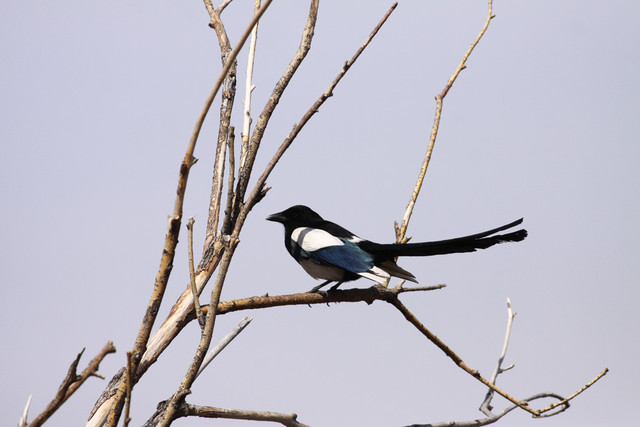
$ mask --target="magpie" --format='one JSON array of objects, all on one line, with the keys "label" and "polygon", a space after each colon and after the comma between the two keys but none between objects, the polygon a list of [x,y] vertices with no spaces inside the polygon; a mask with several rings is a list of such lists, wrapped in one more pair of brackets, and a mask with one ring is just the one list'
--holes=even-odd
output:
[{"label": "magpie", "polygon": [[415,276],[397,265],[395,259],[400,256],[428,256],[454,253],[473,252],[479,249],[485,249],[499,243],[523,241],[527,236],[527,231],[523,229],[505,234],[495,234],[501,231],[512,228],[522,223],[522,218],[500,227],[480,233],[452,239],[429,242],[397,244],[380,244],[360,238],[344,228],[323,218],[307,206],[295,205],[281,212],[270,215],[265,219],[283,224],[285,233],[284,243],[287,250],[309,275],[316,279],[326,280],[309,292],[316,292],[329,283],[337,282],[330,290],[335,289],[343,283],[363,277],[383,285],[392,276],[417,283]]}]

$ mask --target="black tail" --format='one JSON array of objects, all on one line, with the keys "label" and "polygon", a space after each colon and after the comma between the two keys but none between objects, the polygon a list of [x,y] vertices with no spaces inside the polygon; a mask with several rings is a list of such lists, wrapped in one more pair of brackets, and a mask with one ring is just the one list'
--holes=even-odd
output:
[{"label": "black tail", "polygon": [[430,242],[399,244],[378,244],[371,242],[361,242],[360,246],[367,251],[373,254],[377,259],[381,260],[394,258],[398,256],[426,256],[457,253],[471,252],[481,249],[485,249],[497,244],[505,242],[516,242],[524,240],[527,236],[527,231],[523,229],[506,234],[492,235],[498,232],[511,228],[522,223],[522,218],[513,222],[497,228],[480,233],[452,239]]}]

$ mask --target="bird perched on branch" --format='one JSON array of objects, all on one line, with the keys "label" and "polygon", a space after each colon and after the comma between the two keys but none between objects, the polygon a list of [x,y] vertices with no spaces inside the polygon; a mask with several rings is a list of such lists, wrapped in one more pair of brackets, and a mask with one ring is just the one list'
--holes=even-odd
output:
[{"label": "bird perched on branch", "polygon": [[302,205],[297,205],[269,216],[266,220],[283,223],[285,230],[285,246],[289,253],[305,270],[311,277],[326,280],[310,291],[315,292],[331,282],[337,282],[331,289],[335,289],[342,283],[364,277],[378,283],[383,284],[392,276],[418,283],[415,276],[397,265],[395,259],[401,256],[426,256],[456,253],[471,252],[505,242],[518,242],[526,238],[527,232],[524,228],[504,235],[495,233],[512,228],[522,223],[522,218],[500,227],[480,233],[452,239],[430,242],[398,244],[380,244],[362,239],[339,225],[325,220],[310,208]]}]

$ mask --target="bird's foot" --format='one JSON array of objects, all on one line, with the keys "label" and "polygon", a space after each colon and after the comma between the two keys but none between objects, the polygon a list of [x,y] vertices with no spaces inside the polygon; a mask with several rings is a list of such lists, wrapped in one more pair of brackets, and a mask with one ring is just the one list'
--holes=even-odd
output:
[{"label": "bird's foot", "polygon": [[315,293],[320,295],[325,298],[328,296],[328,292],[324,290],[312,290],[307,293]]}]

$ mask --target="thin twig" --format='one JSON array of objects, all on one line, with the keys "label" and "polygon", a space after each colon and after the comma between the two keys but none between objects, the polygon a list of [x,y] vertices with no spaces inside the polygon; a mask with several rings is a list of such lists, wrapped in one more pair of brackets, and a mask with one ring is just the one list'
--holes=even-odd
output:
[{"label": "thin twig", "polygon": [[214,348],[210,349],[205,357],[203,362],[196,376],[199,376],[214,358],[234,339],[236,338],[253,319],[250,315],[244,318],[221,340],[218,343]]},{"label": "thin twig", "polygon": [[447,284],[439,284],[437,285],[427,286],[423,286],[407,287],[401,286],[401,291],[404,292],[417,292],[435,290],[441,289],[447,286],[445,285]]},{"label": "thin twig", "polygon": [[28,413],[30,408],[31,402],[33,395],[31,394],[28,399],[24,409],[21,417],[18,422],[18,427],[27,427],[27,425]]},{"label": "thin twig", "polygon": [[415,185],[412,192],[409,202],[407,206],[400,227],[396,222],[395,227],[396,241],[399,243],[405,243],[409,240],[406,236],[407,228],[418,196],[420,192],[432,154],[438,132],[444,98],[450,90],[461,71],[466,67],[466,62],[474,49],[486,31],[490,22],[494,17],[492,10],[492,0],[489,0],[487,17],[481,30],[465,54],[444,88],[441,93],[436,96],[436,109],[434,117],[434,121],[429,141],[422,165]]},{"label": "thin twig", "polygon": [[546,413],[556,408],[561,405],[566,405],[568,408],[568,402],[586,390],[607,374],[609,370],[606,368],[601,372],[592,380],[580,389],[568,397],[564,399],[538,411],[538,417],[547,417],[552,416],[557,414],[558,412],[547,414]]},{"label": "thin twig", "polygon": [[[485,418],[477,419],[466,421],[448,421],[424,424],[414,424],[404,427],[477,427],[492,424],[498,421],[503,417],[520,406],[516,405],[510,405],[499,413],[491,415]],[[535,400],[546,398],[553,398],[558,400],[562,400],[562,397],[554,393],[540,393],[522,400],[522,402],[530,403]]]},{"label": "thin twig", "polygon": [[195,273],[193,250],[193,232],[194,218],[190,217],[187,224],[188,234],[188,255],[189,261],[190,283],[194,304],[196,316],[202,330],[204,327],[204,319],[200,305],[198,292],[196,284]]},{"label": "thin twig", "polygon": [[[502,369],[502,364],[506,355],[511,332],[511,328],[516,314],[513,312],[510,300],[507,297],[507,324],[503,347],[496,366],[489,381],[495,386],[498,375],[506,370],[514,366],[512,364],[509,368]],[[492,409],[491,403],[494,393],[493,389],[489,389],[483,402],[480,407],[480,411],[488,416],[492,415]]]},{"label": "thin twig", "polygon": [[[223,13],[221,12],[233,1],[231,0],[224,0],[217,9],[218,14],[219,13]],[[212,0],[208,0],[210,1]]]}]

